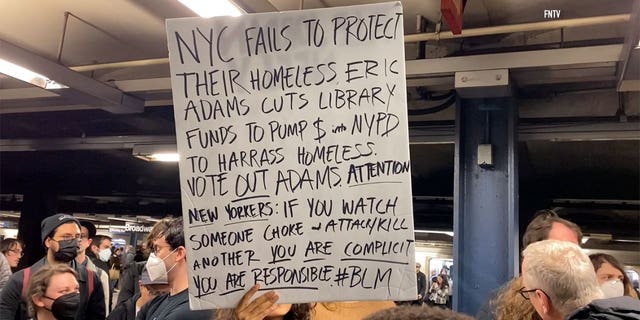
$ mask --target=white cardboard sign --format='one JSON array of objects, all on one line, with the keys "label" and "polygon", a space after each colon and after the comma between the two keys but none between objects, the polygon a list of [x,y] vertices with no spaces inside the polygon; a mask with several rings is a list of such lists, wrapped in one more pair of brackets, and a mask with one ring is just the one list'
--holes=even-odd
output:
[{"label": "white cardboard sign", "polygon": [[277,290],[282,303],[353,300],[410,300],[416,298],[416,285],[405,76],[402,8],[400,2],[382,4],[229,17],[173,19],[166,21],[178,149],[181,191],[189,271],[189,289],[191,309],[232,308],[254,283],[260,283],[263,290]]}]

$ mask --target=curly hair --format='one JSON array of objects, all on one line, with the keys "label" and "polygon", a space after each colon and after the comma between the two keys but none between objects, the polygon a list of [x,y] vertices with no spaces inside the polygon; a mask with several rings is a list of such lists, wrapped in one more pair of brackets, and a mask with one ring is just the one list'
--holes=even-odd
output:
[{"label": "curly hair", "polygon": [[379,311],[365,318],[364,320],[396,320],[400,319],[405,320],[472,320],[472,317],[446,309],[435,307],[413,306],[400,306]]},{"label": "curly hair", "polygon": [[525,300],[518,292],[519,289],[523,287],[521,277],[513,279],[503,286],[495,299],[490,302],[490,305],[495,309],[495,320],[510,320],[514,319],[529,320],[542,320],[532,305]]},{"label": "curly hair", "polygon": [[[310,320],[313,307],[313,305],[308,303],[302,304],[292,304],[291,309],[283,316],[283,320]],[[216,311],[216,320],[235,320],[236,318],[234,313],[234,309],[220,309]]]}]

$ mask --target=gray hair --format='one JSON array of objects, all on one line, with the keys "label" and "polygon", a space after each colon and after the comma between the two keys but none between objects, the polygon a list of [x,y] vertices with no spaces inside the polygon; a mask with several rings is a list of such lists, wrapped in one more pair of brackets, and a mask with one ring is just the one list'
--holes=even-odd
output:
[{"label": "gray hair", "polygon": [[523,278],[529,289],[539,289],[545,292],[548,296],[556,310],[565,315],[576,309],[589,304],[592,300],[602,298],[602,293],[598,286],[596,275],[590,260],[586,254],[581,251],[580,247],[570,242],[554,240],[544,240],[529,245],[524,251]]}]

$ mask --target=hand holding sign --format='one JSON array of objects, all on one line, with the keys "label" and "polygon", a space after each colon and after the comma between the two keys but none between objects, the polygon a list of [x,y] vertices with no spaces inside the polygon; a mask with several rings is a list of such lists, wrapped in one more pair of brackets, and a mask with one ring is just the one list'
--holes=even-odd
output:
[{"label": "hand holding sign", "polygon": [[252,300],[251,299],[261,286],[256,284],[243,296],[234,312],[237,320],[262,320],[278,309],[278,304],[276,303],[279,298],[278,294],[274,291],[270,291]]}]

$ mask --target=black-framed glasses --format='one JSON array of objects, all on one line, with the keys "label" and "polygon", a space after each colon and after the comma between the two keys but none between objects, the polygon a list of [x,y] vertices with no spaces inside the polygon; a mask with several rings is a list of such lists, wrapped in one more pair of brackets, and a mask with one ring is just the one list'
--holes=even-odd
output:
[{"label": "black-framed glasses", "polygon": [[530,300],[530,298],[529,294],[538,290],[542,292],[550,299],[548,294],[541,289],[537,289],[524,290],[527,288],[523,287],[522,288],[518,290],[519,294],[526,300]]}]

